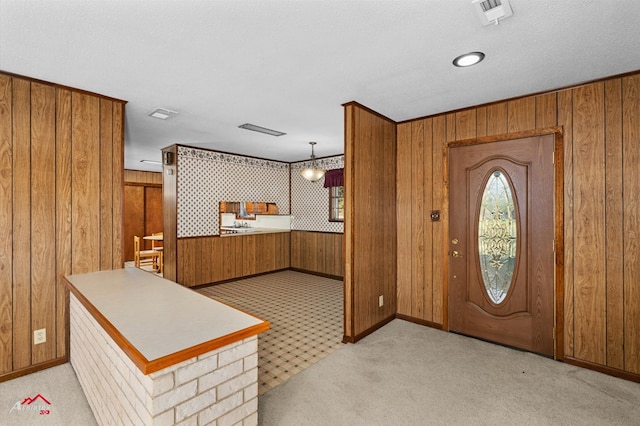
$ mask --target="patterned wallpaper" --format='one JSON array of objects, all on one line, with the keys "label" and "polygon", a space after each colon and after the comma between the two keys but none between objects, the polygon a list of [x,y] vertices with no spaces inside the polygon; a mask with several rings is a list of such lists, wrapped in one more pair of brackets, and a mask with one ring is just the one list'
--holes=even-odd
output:
[{"label": "patterned wallpaper", "polygon": [[[177,199],[177,234],[178,238],[215,235],[219,235],[219,201],[242,201],[275,202],[281,214],[291,213],[294,217],[292,229],[300,230],[343,233],[343,222],[328,222],[329,208],[329,189],[323,187],[324,177],[316,182],[309,182],[300,175],[299,170],[309,165],[310,161],[294,163],[279,162],[223,153],[202,149],[178,146]],[[315,160],[318,165],[328,170],[344,167],[344,155]],[[291,189],[291,207],[289,197]]]},{"label": "patterned wallpaper", "polygon": [[[324,183],[324,177],[314,183],[307,180],[300,175],[299,170],[310,165],[310,161],[291,163],[291,213],[294,217],[292,224],[292,229],[300,230],[343,233],[343,222],[329,222],[329,189],[323,187]],[[344,155],[315,160],[317,165],[327,170],[335,169],[344,167]]]},{"label": "patterned wallpaper", "polygon": [[289,163],[258,159],[195,148],[178,146],[177,199],[177,237],[184,237],[219,235],[219,201],[275,202],[281,214],[288,214],[290,210],[289,199],[289,178],[290,168]]}]

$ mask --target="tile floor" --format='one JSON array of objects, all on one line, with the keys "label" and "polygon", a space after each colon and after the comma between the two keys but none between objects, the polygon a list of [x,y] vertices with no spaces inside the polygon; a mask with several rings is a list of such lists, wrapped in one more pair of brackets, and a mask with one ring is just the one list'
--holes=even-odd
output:
[{"label": "tile floor", "polygon": [[266,392],[333,352],[340,347],[343,334],[343,285],[341,281],[316,276],[293,271],[284,271],[198,289],[200,293],[238,308],[270,322],[271,329],[259,335],[259,394]]}]

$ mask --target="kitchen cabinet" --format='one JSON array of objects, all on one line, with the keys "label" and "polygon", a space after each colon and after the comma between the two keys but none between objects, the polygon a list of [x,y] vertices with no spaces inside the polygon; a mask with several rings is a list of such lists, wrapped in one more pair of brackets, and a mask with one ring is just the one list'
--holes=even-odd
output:
[{"label": "kitchen cabinet", "polygon": [[178,239],[177,250],[178,254],[177,277],[177,282],[185,286],[191,287],[290,268],[290,232],[276,232],[260,234],[238,235],[231,237],[209,236]]}]

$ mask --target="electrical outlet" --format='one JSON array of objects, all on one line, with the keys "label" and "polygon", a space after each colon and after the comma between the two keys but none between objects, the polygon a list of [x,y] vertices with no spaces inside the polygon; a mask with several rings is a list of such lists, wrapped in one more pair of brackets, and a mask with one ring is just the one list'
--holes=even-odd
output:
[{"label": "electrical outlet", "polygon": [[379,298],[379,307],[382,307],[384,304],[384,300],[383,295],[380,295]]},{"label": "electrical outlet", "polygon": [[39,329],[34,331],[34,345],[37,344],[45,343],[46,341],[46,328],[42,328],[44,329]]}]

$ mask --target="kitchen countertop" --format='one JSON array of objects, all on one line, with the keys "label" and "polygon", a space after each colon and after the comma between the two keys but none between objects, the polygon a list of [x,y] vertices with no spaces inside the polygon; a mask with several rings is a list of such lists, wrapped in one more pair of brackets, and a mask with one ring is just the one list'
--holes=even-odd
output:
[{"label": "kitchen countertop", "polygon": [[220,227],[220,231],[232,231],[228,233],[222,233],[219,235],[224,237],[231,236],[235,236],[257,234],[290,232],[290,229],[280,228],[268,228],[246,227],[247,228],[239,227]]},{"label": "kitchen countertop", "polygon": [[247,338],[269,329],[268,322],[207,297],[173,282],[137,268],[115,270],[73,275],[65,277],[71,291],[140,369],[147,375],[159,366],[165,367]]}]

